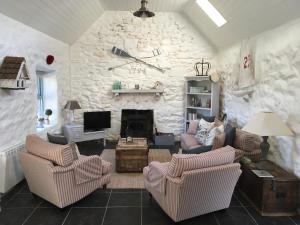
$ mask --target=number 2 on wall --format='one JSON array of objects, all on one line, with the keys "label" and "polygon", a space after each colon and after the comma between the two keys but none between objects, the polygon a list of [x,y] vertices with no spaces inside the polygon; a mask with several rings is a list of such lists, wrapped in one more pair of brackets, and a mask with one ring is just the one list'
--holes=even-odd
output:
[{"label": "number 2 on wall", "polygon": [[251,55],[250,54],[244,57],[244,69],[250,68],[251,64]]}]

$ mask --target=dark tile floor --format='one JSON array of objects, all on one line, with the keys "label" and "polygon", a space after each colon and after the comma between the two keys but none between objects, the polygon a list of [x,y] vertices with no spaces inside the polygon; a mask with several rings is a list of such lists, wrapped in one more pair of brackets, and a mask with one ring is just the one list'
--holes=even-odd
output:
[{"label": "dark tile floor", "polygon": [[[90,195],[78,202],[64,209],[60,209],[38,197],[30,193],[26,182],[22,182],[9,193],[2,198],[2,210],[0,213],[0,225],[168,225],[175,224],[163,211],[153,199],[151,200],[147,192],[143,189],[97,190]],[[300,225],[300,217],[263,217],[255,211],[243,196],[235,191],[229,209],[215,212],[190,219],[176,224],[185,225]]]}]

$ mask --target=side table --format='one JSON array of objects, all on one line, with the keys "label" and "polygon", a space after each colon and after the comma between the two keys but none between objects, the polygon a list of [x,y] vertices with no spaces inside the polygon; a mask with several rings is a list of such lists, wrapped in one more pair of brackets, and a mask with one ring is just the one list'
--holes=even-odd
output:
[{"label": "side table", "polygon": [[[297,214],[297,203],[299,199],[298,197],[299,187],[298,189],[299,182],[298,178],[294,175],[286,171],[277,165],[270,161],[265,160],[257,163],[253,163],[242,165],[242,174],[239,180],[238,185],[239,190],[248,198],[259,212],[264,216],[291,216]],[[266,171],[274,177],[263,176],[259,176],[254,173],[253,170],[262,170]]]}]

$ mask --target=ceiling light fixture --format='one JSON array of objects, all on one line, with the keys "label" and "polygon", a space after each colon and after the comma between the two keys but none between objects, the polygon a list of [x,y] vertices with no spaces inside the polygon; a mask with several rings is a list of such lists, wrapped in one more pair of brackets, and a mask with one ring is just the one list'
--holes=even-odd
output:
[{"label": "ceiling light fixture", "polygon": [[197,0],[196,2],[199,6],[210,18],[218,27],[220,27],[227,23],[226,19],[222,16],[218,10],[207,0]]},{"label": "ceiling light fixture", "polygon": [[155,14],[147,9],[147,7],[148,1],[146,0],[142,0],[141,3],[141,8],[137,11],[132,14],[137,17],[146,18],[155,16]]}]

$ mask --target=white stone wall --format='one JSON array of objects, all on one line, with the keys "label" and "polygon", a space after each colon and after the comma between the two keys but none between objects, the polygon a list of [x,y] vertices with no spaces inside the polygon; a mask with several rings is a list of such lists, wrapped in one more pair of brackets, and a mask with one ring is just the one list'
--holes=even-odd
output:
[{"label": "white stone wall", "polygon": [[295,137],[270,137],[271,151],[269,158],[285,168],[293,172],[300,177],[300,106],[299,102],[300,94],[300,20],[297,20],[276,29],[261,34],[253,38],[257,42],[255,63],[256,69],[256,76],[258,83],[253,94],[253,97],[247,102],[230,94],[230,90],[238,75],[238,60],[240,52],[240,43],[220,52],[219,56],[220,72],[225,82],[225,110],[231,120],[236,121],[241,128],[253,114],[259,111],[276,111],[295,133]]},{"label": "white stone wall", "polygon": [[[35,68],[38,63],[44,63],[47,55],[51,54],[55,56],[55,61],[52,66],[56,71],[58,87],[59,110],[69,97],[70,90],[69,79],[69,46],[66,44],[52,38],[5,16],[0,13],[0,25],[1,29],[0,42],[0,63],[2,63],[3,58],[6,56],[21,56],[26,58],[31,77],[29,88],[25,90],[11,91],[0,89],[0,151],[10,147],[24,142],[26,135],[32,133],[36,133],[36,118],[37,106],[36,77]],[[61,122],[61,115],[59,115],[59,122]]]},{"label": "white stone wall", "polygon": [[[181,14],[173,13],[157,13],[155,17],[144,20],[135,17],[129,12],[114,12],[105,13],[71,48],[71,66],[72,88],[71,93],[73,98],[79,100],[83,110],[76,110],[76,120],[82,120],[82,112],[91,110],[112,110],[112,127],[109,131],[109,138],[117,138],[120,132],[121,109],[154,109],[155,123],[159,131],[168,132],[181,133],[183,128],[184,90],[184,77],[195,74],[193,67],[195,63],[205,58],[212,62],[214,68],[214,49]],[[159,48],[163,54],[158,57],[146,61],[167,69],[164,74],[141,64],[134,63],[108,72],[110,67],[125,63],[128,61],[112,55],[111,50],[113,46],[124,49],[134,56],[141,57],[151,56],[153,49]],[[157,100],[151,95],[123,95],[116,99],[111,93],[113,82],[119,79],[125,87],[133,88],[136,83],[144,89],[152,87],[156,81],[162,82],[166,93]]]}]

